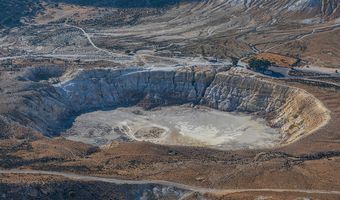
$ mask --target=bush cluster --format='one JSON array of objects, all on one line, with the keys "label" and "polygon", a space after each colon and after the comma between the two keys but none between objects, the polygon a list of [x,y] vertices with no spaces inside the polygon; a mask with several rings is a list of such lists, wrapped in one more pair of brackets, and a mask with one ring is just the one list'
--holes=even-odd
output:
[{"label": "bush cluster", "polygon": [[270,61],[266,60],[259,59],[253,58],[249,61],[249,67],[253,70],[259,72],[264,72],[268,70],[268,68],[273,64]]}]

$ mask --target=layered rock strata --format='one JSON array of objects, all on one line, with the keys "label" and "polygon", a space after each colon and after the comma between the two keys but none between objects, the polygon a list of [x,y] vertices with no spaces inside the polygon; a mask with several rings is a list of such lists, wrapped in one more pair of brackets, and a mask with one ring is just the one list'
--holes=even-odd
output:
[{"label": "layered rock strata", "polygon": [[[36,80],[16,81],[20,87],[1,97],[1,115],[7,120],[42,132],[47,135],[57,134],[65,128],[65,124],[73,117],[85,112],[104,109],[113,109],[117,107],[136,105],[137,104],[147,109],[153,107],[188,103],[204,105],[223,111],[249,113],[265,118],[270,126],[279,128],[284,135],[282,143],[290,143],[313,131],[325,123],[329,117],[328,111],[319,100],[301,89],[293,88],[256,77],[252,74],[226,68],[204,67],[184,67],[175,69],[153,69],[133,68],[123,69],[105,68],[85,70],[79,69],[69,71],[60,77],[57,84],[53,75],[49,74],[53,78],[53,82],[44,80],[40,81]],[[23,76],[20,80],[26,80]]]}]

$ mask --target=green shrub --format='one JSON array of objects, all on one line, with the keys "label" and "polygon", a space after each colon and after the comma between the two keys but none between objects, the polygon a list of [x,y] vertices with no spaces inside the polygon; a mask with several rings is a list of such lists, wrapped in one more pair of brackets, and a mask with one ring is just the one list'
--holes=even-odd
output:
[{"label": "green shrub", "polygon": [[267,70],[268,70],[268,69],[272,63],[271,62],[267,60],[264,60],[253,58],[249,61],[249,67],[253,70],[259,72],[263,72]]}]

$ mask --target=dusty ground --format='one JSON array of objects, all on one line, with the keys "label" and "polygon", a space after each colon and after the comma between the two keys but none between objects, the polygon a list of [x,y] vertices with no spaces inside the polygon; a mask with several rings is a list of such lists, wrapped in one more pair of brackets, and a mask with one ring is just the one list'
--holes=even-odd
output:
[{"label": "dusty ground", "polygon": [[[280,11],[275,9],[265,14],[261,8],[249,8],[245,13],[243,8],[225,3],[220,3],[212,1],[189,4],[182,4],[170,9],[141,8],[135,9],[127,9],[106,7],[102,8],[65,4],[51,5],[43,4],[44,12],[38,12],[38,16],[25,19],[27,24],[18,30],[13,28],[7,35],[0,36],[2,56],[31,55],[43,55],[47,57],[69,59],[96,59],[109,60],[121,63],[123,58],[124,63],[130,62],[154,65],[149,56],[182,57],[194,56],[213,57],[225,59],[231,56],[241,58],[257,52],[272,52],[290,56],[294,59],[301,59],[309,64],[322,65],[326,67],[337,67],[339,55],[338,49],[339,43],[337,35],[339,31],[339,24],[336,11],[332,18],[320,24],[320,16],[313,13],[299,13],[295,15],[285,12],[285,19],[281,19]],[[137,56],[126,58],[126,54],[140,52]],[[94,48],[88,40],[89,36],[98,49]],[[276,9],[279,5],[273,5]]]},{"label": "dusty ground", "polygon": [[[174,146],[161,146],[150,143],[138,142],[127,143],[123,142],[114,142],[111,146],[101,149],[59,138],[53,139],[23,140],[1,140],[1,168],[22,168],[61,171],[90,175],[142,180],[146,179],[167,180],[192,185],[216,188],[291,188],[336,190],[340,187],[339,176],[340,152],[338,127],[339,121],[339,93],[333,89],[321,88],[304,84],[288,83],[297,87],[301,87],[317,97],[332,111],[332,119],[327,125],[313,134],[285,147],[276,150],[234,151],[220,151],[211,149]],[[242,193],[235,196],[226,195],[226,198],[252,197],[253,193]],[[273,199],[281,199],[281,194],[259,193],[255,194],[259,196],[273,195]],[[332,195],[311,195],[316,198],[333,199]],[[292,197],[301,197],[300,194],[286,194]]]},{"label": "dusty ground", "polygon": [[[146,8],[134,9],[98,8],[61,4],[57,7],[44,5],[47,10],[32,18],[25,19],[25,24],[19,28],[1,30],[0,35],[1,77],[6,78],[7,74],[22,68],[34,66],[61,66],[69,68],[122,67],[134,65],[156,67],[160,66],[195,65],[205,66],[216,62],[221,65],[229,63],[229,56],[244,58],[259,53],[269,53],[279,60],[280,65],[290,65],[300,58],[303,64],[330,72],[339,67],[340,47],[337,13],[331,16],[331,20],[319,25],[320,16],[316,17],[312,14],[285,15],[285,19],[280,18],[280,12],[275,9],[269,13],[259,10],[248,9],[247,11],[209,0],[207,4],[184,4],[169,10]],[[50,138],[18,126],[15,133],[0,132],[0,136],[8,138],[0,140],[0,168],[5,169],[29,169],[70,172],[80,174],[138,180],[150,179],[163,180],[210,188],[238,189],[243,188],[272,188],[330,190],[339,190],[340,186],[340,95],[339,88],[340,80],[336,77],[316,77],[314,72],[308,75],[303,71],[303,77],[317,81],[312,83],[304,79],[285,80],[274,80],[281,83],[304,89],[320,100],[331,112],[331,119],[327,125],[298,141],[286,146],[273,149],[239,150],[222,151],[214,149],[193,147],[159,145],[146,142],[133,142],[117,141],[108,146],[101,148],[59,137]],[[66,183],[73,189],[64,192],[62,198],[72,197],[75,191],[81,191],[80,198],[91,194],[100,194],[102,198],[113,197],[111,191],[118,193],[127,190],[101,183],[90,183],[77,180],[69,180],[59,176],[13,175],[0,175],[0,182],[4,187],[13,184],[20,187],[29,184],[46,185],[41,188],[57,188]],[[339,195],[284,192],[245,192],[229,194],[193,194],[186,199],[197,199],[202,196],[211,199],[300,199],[306,198],[317,199],[339,199]],[[6,88],[1,87],[0,92],[7,92]]]},{"label": "dusty ground", "polygon": [[277,52],[286,55],[286,54],[291,55],[298,55],[312,65],[318,66],[322,66],[332,68],[339,68],[339,48],[338,48],[340,41],[339,37],[340,32],[337,28],[336,30],[330,31],[323,33],[319,33],[301,40],[288,42],[288,43],[272,51]]},{"label": "dusty ground", "polygon": [[[314,194],[294,193],[285,193],[261,192],[254,192],[252,193],[241,193],[222,195],[205,195],[204,197],[208,199],[225,200],[277,200],[305,200],[310,199],[321,200],[325,199],[330,200],[334,200],[338,199],[338,195],[320,195]],[[196,195],[191,195],[193,196],[187,199],[197,199]]]},{"label": "dusty ground", "polygon": [[101,111],[93,112],[79,116],[72,127],[63,134],[65,138],[98,146],[108,145],[115,140],[128,140],[147,141],[153,143],[167,145],[200,146],[222,149],[249,148],[269,148],[278,145],[281,136],[279,131],[266,126],[264,120],[256,119],[251,116],[240,114],[234,114],[213,110],[207,107],[199,107],[193,108],[188,105],[182,106],[160,107],[150,111],[145,111],[140,107],[119,108],[112,111]]}]

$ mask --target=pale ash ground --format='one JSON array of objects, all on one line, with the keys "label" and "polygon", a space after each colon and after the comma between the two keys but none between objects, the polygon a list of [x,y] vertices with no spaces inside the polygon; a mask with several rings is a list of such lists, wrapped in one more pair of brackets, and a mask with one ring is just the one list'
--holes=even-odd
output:
[{"label": "pale ash ground", "polygon": [[256,119],[249,115],[231,113],[223,112],[204,107],[197,108],[193,108],[187,105],[175,106],[158,108],[151,111],[146,111],[138,107],[121,108],[110,111],[100,111],[84,114],[78,117],[71,128],[62,135],[68,139],[101,146],[110,144],[114,140],[130,140],[147,141],[159,144],[174,145],[199,146],[205,146],[222,149],[268,148],[279,144],[281,137],[277,130],[271,128],[265,125],[264,120]]}]

